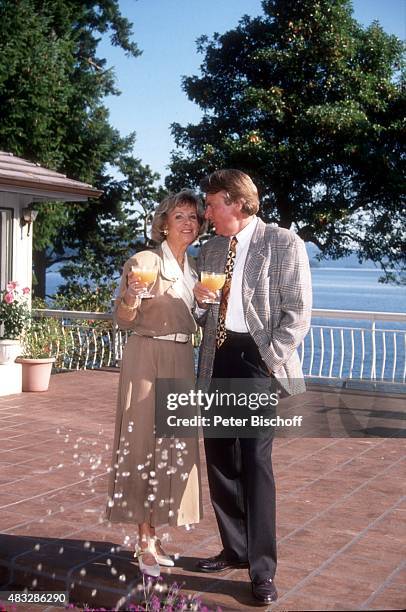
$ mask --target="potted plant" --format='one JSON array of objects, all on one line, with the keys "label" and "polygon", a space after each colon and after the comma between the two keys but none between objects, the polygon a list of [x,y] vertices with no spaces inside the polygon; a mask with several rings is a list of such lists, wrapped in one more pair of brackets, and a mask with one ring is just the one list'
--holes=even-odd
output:
[{"label": "potted plant", "polygon": [[60,322],[43,317],[38,319],[32,318],[22,337],[22,352],[20,357],[18,357],[17,362],[22,364],[22,391],[48,391],[52,368],[58,348],[61,333],[60,328]]},{"label": "potted plant", "polygon": [[20,284],[16,281],[9,281],[5,290],[0,292],[0,365],[14,362],[15,358],[20,354],[21,350],[20,340],[23,331],[28,323],[30,315],[29,300],[30,289],[28,287],[20,288]]}]

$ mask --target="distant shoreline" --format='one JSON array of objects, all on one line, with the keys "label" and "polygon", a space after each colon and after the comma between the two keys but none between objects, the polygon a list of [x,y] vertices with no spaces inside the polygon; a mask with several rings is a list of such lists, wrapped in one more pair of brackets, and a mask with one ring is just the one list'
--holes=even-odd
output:
[{"label": "distant shoreline", "polygon": [[383,270],[377,268],[349,267],[345,267],[323,266],[311,266],[312,271],[313,270],[318,270],[341,271],[345,271],[368,272],[373,272],[383,274]]}]

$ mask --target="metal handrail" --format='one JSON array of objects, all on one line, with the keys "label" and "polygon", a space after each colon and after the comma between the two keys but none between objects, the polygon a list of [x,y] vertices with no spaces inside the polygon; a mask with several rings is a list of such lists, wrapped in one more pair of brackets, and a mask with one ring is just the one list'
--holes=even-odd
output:
[{"label": "metal handrail", "polygon": [[[381,312],[377,311],[338,310],[328,309],[312,309],[312,318],[325,318],[329,319],[334,318],[341,319],[383,321],[406,322],[406,313]],[[79,311],[51,309],[33,309],[33,316],[49,316],[60,319],[64,318],[88,320],[91,319],[108,320],[112,320],[113,316],[111,312],[101,312]]]},{"label": "metal handrail", "polygon": [[66,319],[89,320],[113,320],[113,313],[103,312],[77,311],[52,309],[32,309],[32,313],[34,317],[52,317],[58,319]]},{"label": "metal handrail", "polygon": [[386,321],[401,322],[406,322],[406,313],[395,313],[389,312],[367,311],[345,310],[320,309],[312,309],[312,318],[325,318],[329,319],[334,318],[345,320],[347,319],[354,320]]}]

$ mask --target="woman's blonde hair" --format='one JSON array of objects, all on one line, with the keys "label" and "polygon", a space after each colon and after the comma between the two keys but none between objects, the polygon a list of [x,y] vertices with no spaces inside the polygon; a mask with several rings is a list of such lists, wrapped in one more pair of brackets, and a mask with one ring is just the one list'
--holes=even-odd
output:
[{"label": "woman's blonde hair", "polygon": [[236,169],[222,169],[214,172],[202,180],[200,184],[200,189],[205,193],[213,194],[223,190],[227,193],[227,199],[229,204],[239,199],[243,200],[242,212],[252,216],[257,213],[259,209],[259,198],[257,188],[252,180],[248,175],[241,171]]},{"label": "woman's blonde hair", "polygon": [[166,237],[164,231],[168,221],[168,215],[172,210],[178,206],[195,206],[199,225],[199,235],[203,233],[206,226],[204,214],[204,209],[200,197],[193,191],[189,189],[184,189],[175,194],[171,194],[164,199],[159,205],[155,211],[152,222],[151,235],[152,240],[158,243],[160,243],[164,241]]}]

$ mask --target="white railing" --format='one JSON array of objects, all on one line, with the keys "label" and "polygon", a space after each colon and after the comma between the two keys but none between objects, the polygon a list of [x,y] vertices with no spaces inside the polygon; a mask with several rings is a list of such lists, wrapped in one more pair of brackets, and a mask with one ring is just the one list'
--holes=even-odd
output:
[{"label": "white railing", "polygon": [[306,376],[327,379],[335,378],[406,383],[406,314],[400,313],[314,309],[312,313],[312,325],[309,333],[300,347],[302,366]]},{"label": "white railing", "polygon": [[[406,383],[406,314],[318,309],[313,309],[311,329],[299,349],[303,369],[306,377],[320,379],[349,379]],[[105,313],[53,310],[35,310],[33,314],[37,317],[52,317],[60,320],[60,338],[56,347],[57,360],[56,364],[58,369],[88,369],[104,367],[116,367],[122,356],[122,349],[128,337],[128,333],[114,327],[111,313]]]},{"label": "white railing", "polygon": [[126,334],[118,330],[113,324],[113,318],[111,313],[40,309],[36,309],[32,311],[35,318],[52,318],[60,321],[58,339],[53,341],[53,353],[56,358],[55,370],[69,370],[92,369],[103,367],[116,367],[118,359],[121,355],[122,347],[126,340]]}]

